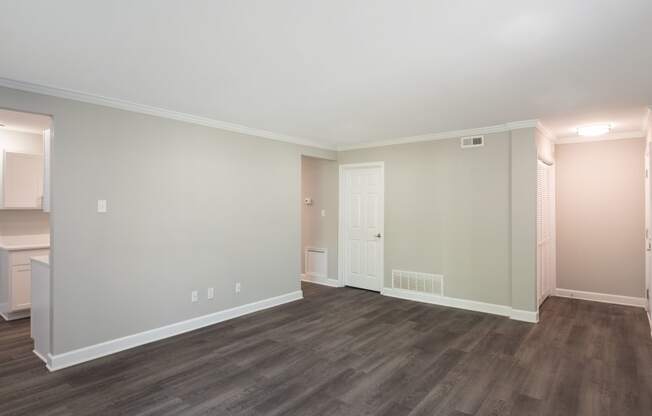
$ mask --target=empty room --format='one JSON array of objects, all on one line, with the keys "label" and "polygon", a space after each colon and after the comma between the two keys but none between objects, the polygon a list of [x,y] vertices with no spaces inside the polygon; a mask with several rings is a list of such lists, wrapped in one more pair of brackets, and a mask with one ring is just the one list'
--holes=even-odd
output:
[{"label": "empty room", "polygon": [[25,0],[0,2],[0,398],[0,415],[225,415],[652,416],[652,47],[652,4],[649,0],[524,2],[514,0],[450,2],[441,0],[391,1]]}]

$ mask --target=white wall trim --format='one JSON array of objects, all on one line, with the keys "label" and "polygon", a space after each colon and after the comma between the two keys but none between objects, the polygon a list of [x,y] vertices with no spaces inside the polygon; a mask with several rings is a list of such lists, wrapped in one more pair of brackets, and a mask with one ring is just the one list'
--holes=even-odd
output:
[{"label": "white wall trim", "polygon": [[552,131],[547,128],[542,122],[538,121],[537,122],[536,129],[543,134],[544,137],[553,142],[557,142],[557,138]]},{"label": "white wall trim", "polygon": [[42,355],[35,349],[34,348],[33,352],[38,358],[46,364],[46,367],[49,364],[47,358]]},{"label": "white wall trim", "polygon": [[556,288],[553,295],[560,297],[571,298],[607,303],[629,306],[641,307],[645,307],[645,298],[632,297],[619,295],[607,294],[575,290]]},{"label": "white wall trim", "polygon": [[0,306],[0,316],[6,321],[10,321],[30,317],[31,313],[31,309],[26,309],[13,312],[9,311],[8,303],[2,303]]},{"label": "white wall trim", "polygon": [[554,144],[564,144],[585,143],[605,141],[616,140],[631,139],[646,138],[646,131],[635,131],[623,132],[615,133],[611,133],[600,136],[594,137],[588,137],[572,136],[557,138]]},{"label": "white wall trim", "polygon": [[520,321],[532,323],[539,323],[539,311],[530,311],[515,309],[511,308],[511,314],[509,315],[510,319]]},{"label": "white wall trim", "polygon": [[309,274],[301,274],[301,280],[306,282],[318,284],[331,287],[343,287],[338,279],[329,278],[324,276],[320,276]]},{"label": "white wall trim", "polygon": [[331,150],[337,150],[334,146],[325,145],[311,140],[278,133],[205,117],[195,115],[128,101],[89,93],[16,80],[0,77],[0,86],[18,90],[30,92],[88,103],[144,114],[180,121],[248,135],[284,142]]},{"label": "white wall trim", "polygon": [[51,371],[55,371],[122,351],[201,328],[212,325],[258,311],[295,301],[304,298],[301,290],[217,312],[180,322],[116,339],[111,340],[60,354],[48,354],[46,367]]},{"label": "white wall trim", "polygon": [[422,293],[398,289],[384,288],[380,291],[382,295],[402,299],[456,308],[497,315],[508,317],[512,319],[527,322],[534,323],[538,323],[538,312],[534,311],[526,311],[513,309],[509,306],[449,297]]},{"label": "white wall trim", "polygon": [[539,120],[525,120],[484,127],[443,132],[426,134],[385,140],[374,141],[348,145],[341,145],[337,147],[337,151],[342,151],[369,148],[402,144],[422,142],[458,138],[466,136],[470,136],[497,133],[526,128],[537,128],[539,124]]}]

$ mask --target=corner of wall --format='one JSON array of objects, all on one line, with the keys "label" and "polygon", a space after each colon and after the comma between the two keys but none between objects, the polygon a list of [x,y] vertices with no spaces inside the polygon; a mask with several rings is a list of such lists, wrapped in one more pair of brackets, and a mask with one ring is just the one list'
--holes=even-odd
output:
[{"label": "corner of wall", "polygon": [[510,225],[511,229],[510,254],[511,305],[514,310],[537,311],[536,298],[536,182],[537,176],[536,163],[537,159],[536,128],[528,128],[510,131]]}]

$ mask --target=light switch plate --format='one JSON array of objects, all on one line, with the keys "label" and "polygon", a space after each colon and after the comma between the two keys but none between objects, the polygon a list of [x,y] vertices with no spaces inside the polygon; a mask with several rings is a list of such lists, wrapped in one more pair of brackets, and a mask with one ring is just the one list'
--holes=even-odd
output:
[{"label": "light switch plate", "polygon": [[207,299],[213,299],[214,297],[214,288],[208,288],[207,293]]},{"label": "light switch plate", "polygon": [[106,213],[107,211],[107,201],[105,200],[98,200],[97,203],[97,212],[100,213]]},{"label": "light switch plate", "polygon": [[321,211],[321,216],[324,217],[326,216],[326,211],[327,210],[323,209]]},{"label": "light switch plate", "polygon": [[235,285],[235,291],[236,293],[240,293],[241,289],[241,286],[240,282],[237,282]]},{"label": "light switch plate", "polygon": [[191,302],[197,302],[198,300],[198,292],[196,290],[191,292]]}]

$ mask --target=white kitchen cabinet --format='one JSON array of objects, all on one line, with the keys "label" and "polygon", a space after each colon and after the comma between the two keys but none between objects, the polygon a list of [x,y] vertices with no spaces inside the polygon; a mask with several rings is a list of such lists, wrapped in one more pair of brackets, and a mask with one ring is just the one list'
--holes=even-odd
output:
[{"label": "white kitchen cabinet", "polygon": [[31,257],[47,256],[50,250],[46,248],[23,248],[15,249],[3,246],[0,250],[0,313],[4,318],[8,320],[21,318],[29,316],[31,305]]},{"label": "white kitchen cabinet", "polygon": [[44,173],[44,160],[42,155],[19,153],[4,151],[1,170],[2,178],[2,182],[0,192],[0,207],[4,209],[42,209]]},{"label": "white kitchen cabinet", "polygon": [[12,313],[13,312],[31,308],[31,269],[29,265],[22,265],[20,266],[13,266],[11,271],[10,282],[11,292],[10,297],[11,301],[10,305]]}]

